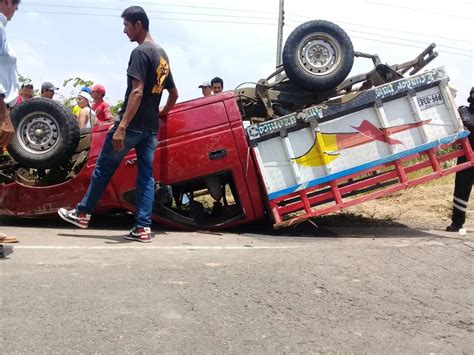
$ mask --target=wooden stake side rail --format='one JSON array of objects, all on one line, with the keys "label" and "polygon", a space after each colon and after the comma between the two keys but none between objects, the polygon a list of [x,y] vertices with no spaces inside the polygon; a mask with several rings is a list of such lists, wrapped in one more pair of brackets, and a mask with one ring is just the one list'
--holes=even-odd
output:
[{"label": "wooden stake side rail", "polygon": [[[389,163],[381,165],[299,191],[269,201],[274,221],[274,228],[280,228],[297,224],[309,218],[331,213],[402,190],[448,175],[467,168],[474,167],[474,154],[466,137],[453,143],[411,155]],[[446,162],[464,156],[468,160],[461,165],[447,166]],[[445,148],[457,148],[461,142],[459,149],[451,151]]]}]

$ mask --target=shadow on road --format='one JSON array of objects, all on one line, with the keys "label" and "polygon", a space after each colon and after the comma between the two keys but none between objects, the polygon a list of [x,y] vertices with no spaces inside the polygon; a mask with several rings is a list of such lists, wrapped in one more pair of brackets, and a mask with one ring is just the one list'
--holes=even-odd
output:
[{"label": "shadow on road", "polygon": [[10,255],[14,252],[14,248],[12,246],[6,245],[0,245],[0,261],[9,259],[9,255]]},{"label": "shadow on road", "polygon": [[[363,217],[359,215],[346,213],[318,217],[311,222],[306,221],[294,226],[274,230],[270,220],[260,221],[228,229],[224,232],[239,234],[255,234],[265,237],[293,237],[316,238],[332,238],[355,237],[359,238],[414,237],[420,237],[439,236],[424,230],[411,227],[393,220]],[[100,230],[123,230],[123,233],[107,237],[92,234],[80,235],[73,232],[74,227],[71,225],[71,233],[57,234],[64,237],[79,238],[99,238],[111,240],[107,243],[130,243],[121,236],[134,225],[134,217],[130,214],[121,214],[106,216],[94,216],[91,220],[90,228]],[[54,217],[38,219],[11,217],[0,217],[0,226],[10,226],[32,228],[67,228],[68,224],[59,218]],[[155,223],[153,229],[155,236],[168,231],[176,231],[165,226]],[[222,231],[200,230],[199,234],[221,235]]]}]

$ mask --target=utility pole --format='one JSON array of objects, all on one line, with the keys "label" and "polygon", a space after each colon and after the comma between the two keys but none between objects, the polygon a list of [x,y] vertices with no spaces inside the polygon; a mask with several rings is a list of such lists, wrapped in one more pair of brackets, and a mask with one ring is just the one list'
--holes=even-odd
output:
[{"label": "utility pole", "polygon": [[277,67],[281,65],[282,63],[282,45],[283,37],[284,15],[284,0],[279,0],[279,12],[278,27],[277,48],[276,61],[276,65]]}]

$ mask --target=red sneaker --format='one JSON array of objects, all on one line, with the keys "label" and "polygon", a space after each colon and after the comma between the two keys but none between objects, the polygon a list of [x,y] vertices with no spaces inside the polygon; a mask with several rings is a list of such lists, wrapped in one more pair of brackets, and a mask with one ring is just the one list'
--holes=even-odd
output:
[{"label": "red sneaker", "polygon": [[124,239],[142,242],[143,243],[150,243],[152,239],[151,234],[151,229],[148,227],[133,227],[130,231],[129,233],[124,236]]},{"label": "red sneaker", "polygon": [[59,216],[64,220],[81,228],[88,228],[88,226],[90,219],[91,215],[90,214],[80,213],[75,209],[68,210],[64,208],[60,208],[58,211]]}]

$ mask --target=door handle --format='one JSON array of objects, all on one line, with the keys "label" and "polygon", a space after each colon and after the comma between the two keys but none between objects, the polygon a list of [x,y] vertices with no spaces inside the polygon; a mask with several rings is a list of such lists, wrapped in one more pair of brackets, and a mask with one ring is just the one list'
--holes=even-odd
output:
[{"label": "door handle", "polygon": [[219,159],[224,158],[227,156],[227,152],[226,149],[218,149],[220,150],[216,150],[211,152],[210,151],[208,155],[210,160],[215,160]]}]

